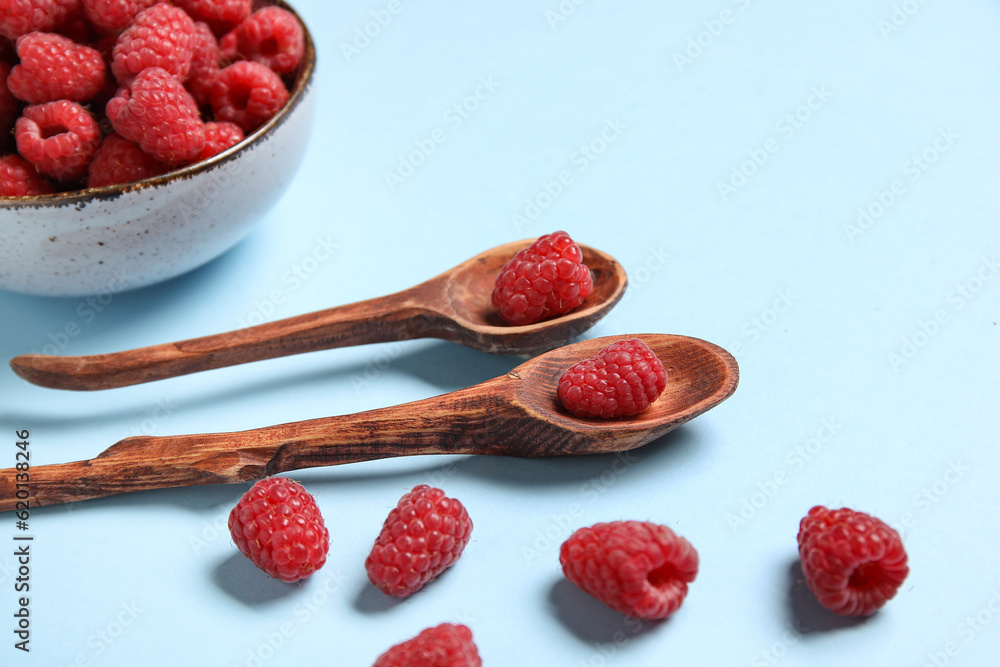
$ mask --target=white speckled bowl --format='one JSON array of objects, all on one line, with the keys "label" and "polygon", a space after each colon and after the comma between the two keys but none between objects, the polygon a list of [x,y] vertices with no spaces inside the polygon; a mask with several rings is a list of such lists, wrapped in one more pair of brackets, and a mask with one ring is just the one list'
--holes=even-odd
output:
[{"label": "white speckled bowl", "polygon": [[[313,39],[305,28],[306,47],[305,60],[286,106],[271,120],[238,145],[210,159],[155,178],[129,184],[34,197],[0,198],[0,289],[46,296],[81,296],[132,289],[163,281],[198,267],[233,247],[269,211],[290,183],[302,160],[312,125],[315,97],[313,78],[316,57]],[[278,0],[272,3],[293,11],[288,5]]]}]

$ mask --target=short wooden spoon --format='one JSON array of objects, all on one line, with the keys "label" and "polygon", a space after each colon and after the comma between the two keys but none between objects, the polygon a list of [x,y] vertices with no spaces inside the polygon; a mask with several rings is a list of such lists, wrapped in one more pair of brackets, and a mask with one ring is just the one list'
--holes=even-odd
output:
[{"label": "short wooden spoon", "polygon": [[140,436],[123,439],[93,459],[61,464],[31,466],[29,478],[19,477],[16,469],[0,470],[0,511],[15,509],[18,495],[32,507],[69,502],[143,490],[209,484],[245,482],[293,470],[402,456],[430,454],[475,454],[532,457],[618,452],[642,446],[723,401],[736,389],[739,373],[735,358],[718,346],[695,338],[659,334],[638,335],[659,356],[668,372],[667,388],[645,413],[617,420],[581,419],[563,410],[555,394],[557,381],[563,370],[625,336],[604,337],[575,343],[533,358],[503,376],[464,389],[420,401],[355,414],[322,418],[238,432],[173,436]]},{"label": "short wooden spoon", "polygon": [[512,326],[502,323],[491,304],[492,286],[501,267],[532,240],[525,240],[495,247],[426,282],[394,294],[225,333],[113,353],[84,356],[65,356],[29,354],[16,357],[9,362],[16,374],[37,385],[66,390],[98,390],[126,386],[239,364],[324,349],[419,338],[442,338],[493,354],[531,354],[559,347],[594,325],[620,300],[627,285],[626,271],[612,256],[580,244],[584,261],[592,270],[595,287],[584,303],[571,313],[533,325]]}]

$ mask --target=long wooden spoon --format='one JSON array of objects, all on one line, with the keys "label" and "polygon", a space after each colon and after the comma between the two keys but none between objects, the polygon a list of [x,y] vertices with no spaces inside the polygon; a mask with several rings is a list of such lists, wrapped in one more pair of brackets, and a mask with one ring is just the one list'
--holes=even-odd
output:
[{"label": "long wooden spoon", "polygon": [[496,354],[530,354],[558,347],[593,326],[620,300],[628,283],[624,268],[611,256],[582,244],[583,262],[593,270],[594,289],[583,304],[571,313],[533,325],[515,326],[503,324],[490,302],[496,274],[515,253],[531,243],[531,239],[495,247],[432,279],[398,293],[224,333],[114,353],[80,356],[25,354],[9,361],[16,374],[35,384],[58,389],[95,390],[126,386],[239,364],[324,349],[419,338],[439,338]]},{"label": "long wooden spoon", "polygon": [[559,405],[555,394],[558,377],[571,365],[628,336],[601,337],[565,346],[531,359],[505,375],[471,387],[416,402],[349,415],[329,417],[237,432],[173,436],[140,436],[123,439],[91,460],[31,467],[28,477],[19,477],[17,469],[0,470],[0,511],[14,509],[18,494],[33,507],[95,498],[135,491],[195,485],[244,482],[294,470],[401,456],[432,454],[474,454],[533,457],[618,452],[642,446],[720,403],[735,391],[739,374],[736,360],[722,348],[699,339],[663,334],[638,335],[660,358],[668,372],[667,388],[645,413],[617,420],[583,419],[572,416]]}]

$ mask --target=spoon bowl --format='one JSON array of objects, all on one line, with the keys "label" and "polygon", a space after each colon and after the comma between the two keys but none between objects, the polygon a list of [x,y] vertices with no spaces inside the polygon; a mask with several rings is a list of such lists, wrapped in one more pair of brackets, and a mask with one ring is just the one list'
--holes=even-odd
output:
[{"label": "spoon bowl", "polygon": [[455,340],[475,349],[496,354],[532,354],[552,349],[567,342],[593,326],[621,299],[627,286],[627,278],[623,267],[612,256],[593,248],[580,244],[584,264],[590,268],[593,278],[593,289],[581,306],[561,316],[530,325],[515,326],[505,323],[499,316],[491,301],[496,277],[509,259],[530,244],[531,239],[498,246],[475,257],[436,279],[440,280],[446,276],[445,301],[440,311],[447,312],[458,329],[451,333],[459,335],[462,340]]},{"label": "spoon bowl", "polygon": [[[520,378],[516,402],[533,418],[552,427],[549,442],[566,440],[566,449],[556,448],[543,455],[606,453],[632,449],[649,443],[721,402],[735,391],[739,377],[738,363],[727,351],[711,343],[691,337],[661,334],[638,334],[596,338],[565,346],[538,357],[512,371],[510,375]],[[638,337],[657,355],[667,372],[667,382],[663,392],[645,411],[636,415],[614,419],[580,418],[565,410],[554,391],[563,372],[577,362],[592,356],[612,343]],[[515,456],[527,456],[520,443],[509,454]]]},{"label": "spoon bowl", "polygon": [[503,324],[490,303],[494,280],[504,264],[534,240],[530,239],[494,247],[429,280],[395,294],[284,319],[226,333],[112,353],[83,356],[28,354],[16,357],[9,362],[15,373],[29,382],[46,387],[70,390],[100,390],[137,384],[254,361],[339,347],[422,338],[439,338],[495,354],[531,354],[561,346],[591,327],[617,304],[628,285],[625,270],[612,256],[579,243],[585,264],[591,268],[595,288],[580,307],[569,313],[531,325],[517,326]]},{"label": "spoon bowl", "polygon": [[[168,436],[137,436],[119,441],[93,459],[60,464],[32,466],[28,501],[33,507],[107,496],[135,491],[196,485],[245,482],[295,470],[403,456],[438,454],[468,454],[537,457],[619,452],[645,445],[718,404],[734,392],[740,376],[735,358],[718,346],[695,338],[660,334],[602,337],[572,344],[530,359],[507,374],[468,388],[414,402],[353,414],[309,420],[237,432]],[[628,418],[609,420],[579,418],[566,411],[556,399],[557,380],[566,369],[616,341],[639,337],[657,354],[669,374],[666,389],[647,411]],[[17,469],[0,470],[0,512],[16,508]]]}]

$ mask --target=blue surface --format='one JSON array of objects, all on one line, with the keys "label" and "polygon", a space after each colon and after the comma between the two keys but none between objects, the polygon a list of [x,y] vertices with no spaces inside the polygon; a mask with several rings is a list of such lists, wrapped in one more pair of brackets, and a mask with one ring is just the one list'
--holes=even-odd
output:
[{"label": "blue surface", "polygon": [[[334,539],[327,567],[301,587],[270,581],[236,552],[223,524],[245,486],[215,487],[139,494],[35,511],[31,514],[31,654],[13,649],[16,564],[10,547],[0,548],[0,665],[369,665],[384,648],[440,621],[469,623],[487,665],[988,665],[1000,650],[1000,582],[996,522],[1000,288],[996,185],[1000,156],[1000,8],[988,0],[809,3],[782,0],[697,3],[526,1],[462,5],[434,0],[350,4],[298,0],[320,48],[318,126],[302,171],[278,207],[248,239],[213,263],[166,284],[97,301],[1,295],[3,357],[31,351],[87,355],[207,334],[392,292],[414,284],[494,245],[559,229],[620,259],[631,276],[628,297],[587,336],[644,331],[695,335],[729,348],[741,362],[742,384],[730,400],[623,462],[613,456],[538,461],[467,458],[389,460],[296,474],[318,498]],[[504,373],[519,362],[432,340],[319,352],[101,393],[66,393],[32,386],[0,370],[0,457],[5,468],[15,462],[15,429],[30,429],[34,465],[89,458],[124,436],[235,430],[384,406],[434,395]],[[682,609],[666,623],[637,625],[595,603],[561,579],[557,546],[574,527],[619,518],[651,519],[673,527],[700,551],[702,568]],[[798,520],[813,504],[844,505],[871,512],[902,529],[913,570],[896,599],[865,623],[842,621],[823,613],[795,581]],[[472,541],[455,568],[406,602],[391,602],[368,585],[362,562],[387,512],[402,493],[420,482],[436,484],[463,500],[476,523]],[[386,23],[363,48],[345,49],[374,17]],[[8,513],[0,517],[0,541],[18,534]]]}]

